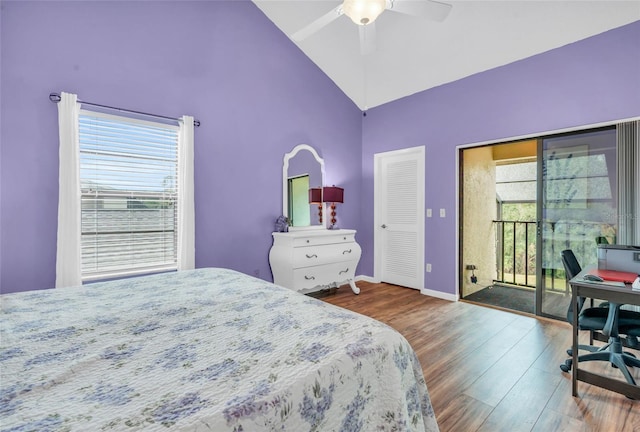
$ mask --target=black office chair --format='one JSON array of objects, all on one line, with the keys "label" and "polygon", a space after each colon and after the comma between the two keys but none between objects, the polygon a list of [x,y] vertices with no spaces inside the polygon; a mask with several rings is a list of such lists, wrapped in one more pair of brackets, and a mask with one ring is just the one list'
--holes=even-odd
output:
[{"label": "black office chair", "polygon": [[[594,333],[604,329],[609,312],[608,307],[591,307],[583,309],[584,304],[586,301],[586,297],[578,297],[578,326],[579,330],[589,330],[589,345],[578,345],[579,350],[585,350],[591,352],[596,352],[602,349],[605,349],[609,346],[599,347],[593,346]],[[565,250],[561,252],[561,258],[565,271],[567,282],[580,273],[582,269],[572,250]],[[567,322],[573,323],[573,301],[571,301],[567,311]],[[571,367],[571,361],[567,361],[560,366],[563,371],[568,372]],[[572,349],[568,348],[567,354],[572,356]]]},{"label": "black office chair", "polygon": [[[593,332],[590,338],[590,345],[579,345],[577,349],[589,351],[589,353],[578,356],[578,362],[589,361],[607,361],[620,370],[628,383],[636,385],[635,381],[629,371],[627,366],[640,367],[640,362],[632,353],[622,351],[623,345],[620,334],[625,334],[633,337],[640,336],[640,313],[634,311],[620,310],[620,305],[611,302],[605,307],[592,307],[582,310],[586,298],[578,297],[578,326],[580,330],[598,331],[608,337],[608,343],[601,347],[592,346]],[[572,279],[582,270],[572,250],[565,250],[560,253],[567,276],[567,280]],[[561,371],[570,372],[572,365],[572,357],[560,365]],[[568,321],[573,323],[573,300],[569,306],[567,316]],[[572,350],[568,349],[567,353],[572,356]]]}]

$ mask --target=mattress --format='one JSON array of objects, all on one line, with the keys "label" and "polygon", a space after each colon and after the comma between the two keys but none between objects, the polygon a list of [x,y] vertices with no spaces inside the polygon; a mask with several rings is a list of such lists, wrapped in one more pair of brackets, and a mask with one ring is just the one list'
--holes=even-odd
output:
[{"label": "mattress", "polygon": [[0,430],[5,431],[249,431],[437,431],[438,428],[419,361],[405,338],[393,329],[377,321],[232,270],[209,268],[91,284],[79,287],[6,294],[0,296]]}]

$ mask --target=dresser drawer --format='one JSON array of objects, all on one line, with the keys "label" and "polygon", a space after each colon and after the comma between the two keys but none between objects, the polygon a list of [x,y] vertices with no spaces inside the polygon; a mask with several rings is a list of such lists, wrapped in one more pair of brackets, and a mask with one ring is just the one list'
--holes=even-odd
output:
[{"label": "dresser drawer", "polygon": [[274,283],[302,293],[308,293],[336,283],[348,282],[352,290],[357,295],[360,291],[354,282],[356,268],[361,256],[361,248],[355,240],[356,230],[340,229],[333,230],[315,229],[286,232],[273,232],[274,243],[269,253],[269,260],[272,270]]},{"label": "dresser drawer", "polygon": [[294,269],[293,282],[297,290],[312,288],[321,285],[328,285],[335,282],[338,283],[354,278],[357,261],[347,261],[339,263],[335,263],[319,266]]},{"label": "dresser drawer", "polygon": [[293,248],[301,247],[322,245],[331,244],[336,244],[354,242],[355,238],[354,234],[338,234],[334,235],[312,236],[295,238],[293,242]]},{"label": "dresser drawer", "polygon": [[357,253],[357,245],[351,241],[343,244],[331,244],[315,246],[293,248],[293,267],[297,268],[321,265],[330,263],[347,261],[355,258]]}]

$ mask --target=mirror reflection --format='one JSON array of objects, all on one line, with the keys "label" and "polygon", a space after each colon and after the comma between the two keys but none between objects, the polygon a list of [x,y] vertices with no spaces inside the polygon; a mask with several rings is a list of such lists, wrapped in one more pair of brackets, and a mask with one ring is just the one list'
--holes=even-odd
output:
[{"label": "mirror reflection", "polygon": [[324,162],[313,148],[303,143],[295,147],[291,152],[286,154],[284,158],[283,171],[283,214],[289,218],[290,227],[321,227],[322,225],[319,215],[318,203],[310,201],[309,188],[323,188]]}]

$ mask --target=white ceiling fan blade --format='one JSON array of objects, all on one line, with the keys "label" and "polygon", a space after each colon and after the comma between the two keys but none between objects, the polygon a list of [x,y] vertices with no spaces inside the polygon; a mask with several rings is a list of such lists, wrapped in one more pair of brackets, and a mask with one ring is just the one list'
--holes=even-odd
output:
[{"label": "white ceiling fan blade", "polygon": [[431,0],[392,0],[389,10],[405,14],[416,16],[425,19],[441,22],[445,20],[449,14],[452,8],[452,4],[443,3]]},{"label": "white ceiling fan blade", "polygon": [[367,55],[375,51],[376,51],[376,32],[375,21],[367,25],[359,26],[360,46],[360,50],[362,55]]},{"label": "white ceiling fan blade", "polygon": [[301,29],[291,35],[291,39],[298,42],[303,40],[332,22],[343,14],[342,5],[339,5]]}]

